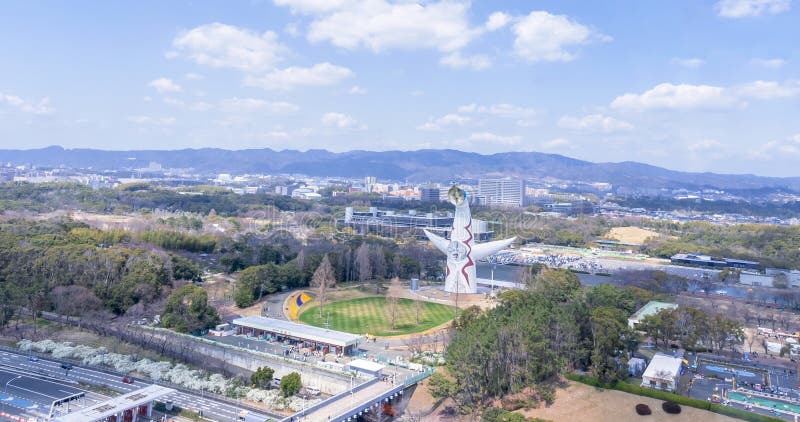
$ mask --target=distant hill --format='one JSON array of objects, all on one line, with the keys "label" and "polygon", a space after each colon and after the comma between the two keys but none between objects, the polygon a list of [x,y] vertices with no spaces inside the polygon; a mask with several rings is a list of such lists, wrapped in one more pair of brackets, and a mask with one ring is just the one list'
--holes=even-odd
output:
[{"label": "distant hill", "polygon": [[800,177],[787,178],[767,177],[744,174],[733,175],[727,174],[681,172],[636,162],[596,163],[574,159],[560,155],[535,152],[511,152],[486,155],[452,150],[382,151],[354,151],[335,153],[324,150],[311,150],[307,151],[259,149],[243,150],[206,149],[118,151],[86,149],[68,149],[55,146],[40,149],[22,150],[0,150],[0,162],[26,163],[49,167],[62,165],[73,168],[90,168],[102,170],[122,170],[146,167],[151,160],[169,168],[193,168],[202,173],[299,173],[314,176],[360,177],[369,175],[384,179],[419,181],[444,181],[461,178],[476,178],[481,175],[499,175],[533,177],[552,177],[565,180],[607,182],[618,186],[660,188],[712,188],[743,191],[771,190],[788,190],[800,192]]}]

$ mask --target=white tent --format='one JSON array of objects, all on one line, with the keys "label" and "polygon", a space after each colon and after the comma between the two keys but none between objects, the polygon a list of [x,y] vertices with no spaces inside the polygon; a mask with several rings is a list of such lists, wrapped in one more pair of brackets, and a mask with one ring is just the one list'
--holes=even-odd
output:
[{"label": "white tent", "polygon": [[678,381],[681,371],[682,360],[674,357],[662,354],[656,354],[653,358],[642,376],[642,382],[641,386],[654,388],[669,391],[674,391],[677,387]]}]

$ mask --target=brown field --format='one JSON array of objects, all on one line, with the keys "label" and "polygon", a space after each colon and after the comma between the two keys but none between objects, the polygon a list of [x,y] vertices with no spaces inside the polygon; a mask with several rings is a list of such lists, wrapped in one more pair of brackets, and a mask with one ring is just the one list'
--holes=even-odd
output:
[{"label": "brown field", "polygon": [[626,227],[617,227],[613,228],[607,233],[603,237],[607,239],[613,239],[623,243],[636,244],[643,244],[647,238],[653,237],[656,238],[661,235],[657,232],[633,226]]},{"label": "brown field", "polygon": [[[709,422],[733,422],[737,419],[682,405],[682,412],[678,415],[667,414],[661,408],[662,401],[614,390],[603,390],[570,381],[566,388],[557,390],[556,402],[549,407],[517,411],[527,417],[536,417],[556,422],[590,421],[597,422],[617,422],[628,421],[659,422],[698,421]],[[427,390],[425,383],[416,387],[407,409],[408,416],[427,422],[455,422],[479,420],[474,417],[456,415],[451,409],[452,403],[448,399],[432,410],[436,403]],[[648,416],[638,416],[633,406],[640,403],[646,404],[651,408],[652,414]]]},{"label": "brown field", "polygon": [[[732,422],[738,420],[733,418],[685,406],[682,406],[682,412],[678,415],[671,415],[664,412],[661,408],[661,400],[638,396],[615,390],[602,390],[579,383],[571,382],[567,388],[558,390],[555,403],[551,406],[519,412],[528,417],[537,417],[548,420],[569,422],[574,421],[633,421],[640,420],[650,422],[689,421],[718,422]],[[636,414],[634,406],[639,403],[647,404],[653,413],[648,416],[640,416]]]}]

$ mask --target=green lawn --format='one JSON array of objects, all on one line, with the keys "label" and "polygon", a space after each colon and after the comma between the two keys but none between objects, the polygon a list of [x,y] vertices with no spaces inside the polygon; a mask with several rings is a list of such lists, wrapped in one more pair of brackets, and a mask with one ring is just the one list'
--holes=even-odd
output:
[{"label": "green lawn", "polygon": [[330,329],[363,335],[367,333],[371,335],[382,336],[400,335],[424,331],[453,319],[454,307],[428,302],[420,301],[419,324],[416,323],[415,301],[410,299],[399,299],[396,312],[395,330],[391,330],[391,306],[385,297],[365,297],[330,303],[324,305],[322,318],[317,306],[306,309],[299,317],[300,322],[324,328],[327,319],[330,323]]}]

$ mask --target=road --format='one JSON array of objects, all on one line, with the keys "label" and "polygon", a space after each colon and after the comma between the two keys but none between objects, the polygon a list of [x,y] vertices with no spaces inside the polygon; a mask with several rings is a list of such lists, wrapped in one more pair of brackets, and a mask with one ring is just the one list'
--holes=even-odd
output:
[{"label": "road", "polygon": [[[135,380],[133,384],[123,383],[120,376],[110,374],[92,369],[75,366],[69,372],[62,369],[59,362],[50,361],[46,359],[40,359],[35,362],[29,361],[27,356],[0,350],[0,364],[34,374],[39,374],[60,381],[66,382],[75,381],[97,386],[103,386],[117,392],[124,393],[138,389],[145,385],[143,381]],[[237,406],[200,395],[178,391],[164,397],[164,400],[170,400],[176,405],[185,409],[201,410],[206,418],[222,422],[237,421],[238,415],[242,408]],[[264,417],[282,418],[280,415],[266,415]]]}]

